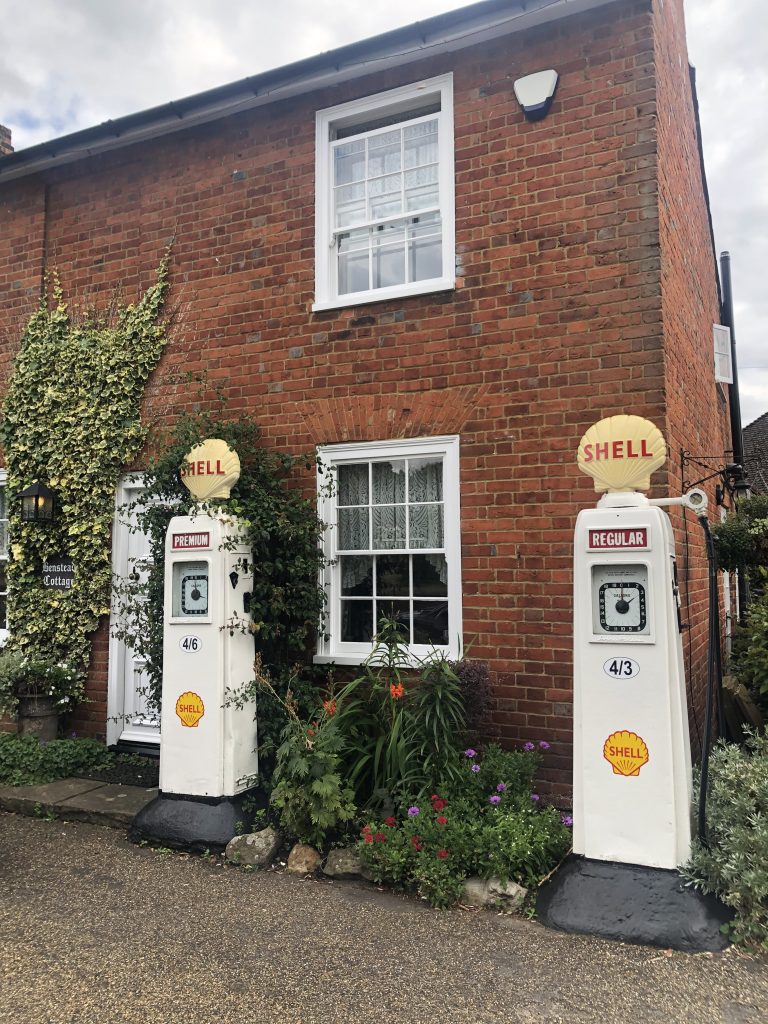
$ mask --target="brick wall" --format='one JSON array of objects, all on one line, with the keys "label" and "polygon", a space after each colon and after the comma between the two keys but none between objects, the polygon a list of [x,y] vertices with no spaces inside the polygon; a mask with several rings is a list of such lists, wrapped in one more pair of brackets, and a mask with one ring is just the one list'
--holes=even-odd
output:
[{"label": "brick wall", "polygon": [[[718,460],[689,465],[686,472],[688,483],[705,476],[733,459],[724,453],[731,448],[727,386],[714,382],[712,324],[720,321],[717,273],[706,206],[685,37],[682,0],[667,0],[654,11],[654,34],[656,51],[658,108],[658,194],[661,262],[661,287],[667,405],[664,431],[670,450],[670,474],[672,490],[678,494],[682,485],[681,449],[695,456],[719,456]],[[671,513],[676,529],[681,578],[683,582],[684,617],[692,626],[684,645],[689,672],[688,685],[695,714],[690,715],[693,751],[700,749],[706,671],[707,569],[703,533],[692,514]],[[713,481],[704,485],[710,497],[710,520],[718,520]]]},{"label": "brick wall", "polygon": [[[323,443],[460,432],[464,630],[473,657],[490,660],[496,701],[494,725],[505,744],[531,738],[551,741],[547,780],[563,798],[570,786],[571,697],[572,533],[577,509],[596,500],[589,481],[576,471],[575,452],[582,431],[602,416],[630,410],[674,431],[674,445],[688,437],[686,423],[667,408],[660,273],[654,49],[662,45],[647,2],[627,2],[489,44],[303,97],[59,169],[47,175],[47,225],[43,231],[43,181],[0,187],[0,204],[15,237],[37,239],[36,260],[22,273],[0,239],[0,319],[10,340],[37,297],[43,236],[49,265],[59,268],[66,293],[106,301],[117,285],[129,296],[148,284],[168,240],[173,238],[173,299],[179,310],[173,339],[146,398],[146,416],[163,423],[198,396],[172,383],[182,370],[223,388],[230,411],[249,410],[263,430],[266,443],[296,452]],[[314,314],[314,110],[453,70],[456,135],[456,238],[461,275],[457,291]],[[562,76],[552,110],[543,122],[526,123],[511,91],[514,78],[551,66]],[[85,730],[103,732],[104,633],[95,655],[94,702],[83,712]]]}]

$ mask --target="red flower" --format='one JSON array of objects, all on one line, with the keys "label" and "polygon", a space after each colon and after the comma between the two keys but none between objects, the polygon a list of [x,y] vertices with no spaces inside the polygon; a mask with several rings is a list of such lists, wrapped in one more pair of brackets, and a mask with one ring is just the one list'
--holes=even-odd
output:
[{"label": "red flower", "polygon": [[363,841],[367,844],[369,844],[373,842],[373,837],[369,832],[367,833],[363,833]]},{"label": "red flower", "polygon": [[446,805],[447,801],[437,798],[432,800],[432,806],[434,811],[439,811],[443,810]]},{"label": "red flower", "polygon": [[396,700],[402,698],[405,694],[405,687],[401,684],[396,685],[394,684],[390,684],[390,689],[391,697]]},{"label": "red flower", "polygon": [[449,851],[445,849],[441,849],[437,851],[436,856],[440,859],[446,859],[449,855]]},{"label": "red flower", "polygon": [[381,843],[386,841],[386,835],[378,831],[373,837],[375,842]]},{"label": "red flower", "polygon": [[333,716],[336,712],[337,708],[335,700],[330,699],[323,702],[323,709],[328,716]]},{"label": "red flower", "polygon": [[437,824],[438,824],[442,826],[443,825],[447,824],[447,820],[449,820],[444,816],[440,816],[436,818]]},{"label": "red flower", "polygon": [[384,819],[384,824],[390,827],[394,827],[397,823],[396,818],[391,816]]},{"label": "red flower", "polygon": [[422,844],[419,836],[414,834],[411,838],[411,843],[417,852],[422,850]]},{"label": "red flower", "polygon": [[363,827],[362,832],[364,834],[369,833],[372,831],[370,826],[368,825],[367,825]]}]

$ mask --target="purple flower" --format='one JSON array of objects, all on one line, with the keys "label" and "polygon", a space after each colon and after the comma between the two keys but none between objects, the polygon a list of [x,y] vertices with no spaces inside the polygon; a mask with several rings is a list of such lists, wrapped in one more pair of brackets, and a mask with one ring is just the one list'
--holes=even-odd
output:
[{"label": "purple flower", "polygon": [[408,809],[407,814],[412,817],[418,816],[420,814],[420,810],[418,806],[413,806]]},{"label": "purple flower", "polygon": [[506,791],[507,787],[505,783],[501,782],[496,786],[497,792],[502,793]]},{"label": "purple flower", "polygon": [[70,735],[70,738],[74,739],[77,738],[77,734],[76,731],[72,731]]},{"label": "purple flower", "polygon": [[528,741],[524,744],[523,748],[524,750],[529,752],[534,750],[535,746],[533,742]]},{"label": "purple flower", "polygon": [[536,793],[532,793],[530,797],[530,798],[533,802],[537,802],[540,800],[540,796]]},{"label": "purple flower", "polygon": [[538,745],[541,750],[547,750],[550,748],[550,744],[547,741],[541,740]]},{"label": "purple flower", "polygon": [[469,748],[464,751],[464,756],[470,759],[477,756],[477,752],[471,748]]},{"label": "purple flower", "polygon": [[567,827],[572,827],[573,823],[573,818],[569,815],[562,815],[561,820],[562,824]]},{"label": "purple flower", "polygon": [[498,805],[501,801],[501,797],[498,795],[491,795],[489,798],[489,802],[494,805]]},{"label": "purple flower", "polygon": [[479,765],[475,763],[471,765],[471,770],[476,773],[480,771],[481,769],[480,765]]}]

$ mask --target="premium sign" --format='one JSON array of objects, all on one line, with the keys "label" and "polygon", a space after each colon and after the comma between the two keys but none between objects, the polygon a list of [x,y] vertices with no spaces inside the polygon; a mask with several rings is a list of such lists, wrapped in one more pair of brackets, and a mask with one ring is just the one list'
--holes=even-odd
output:
[{"label": "premium sign", "polygon": [[44,588],[52,589],[67,590],[71,589],[75,579],[75,566],[72,558],[65,555],[55,555],[43,561],[42,570],[42,583]]},{"label": "premium sign", "polygon": [[649,549],[647,527],[634,528],[588,529],[588,550],[627,549]]},{"label": "premium sign", "polygon": [[237,483],[240,475],[240,461],[238,455],[222,439],[212,438],[191,449],[180,468],[181,481],[195,498],[202,500],[230,497],[231,488]]},{"label": "premium sign", "polygon": [[210,532],[206,531],[202,532],[190,532],[176,533],[172,534],[172,550],[176,551],[181,550],[204,549],[210,548]]},{"label": "premium sign", "polygon": [[637,490],[646,492],[650,487],[650,475],[666,461],[667,449],[663,436],[653,423],[640,417],[628,415],[618,415],[601,420],[595,424],[582,436],[578,451],[577,460],[580,470],[593,478],[596,491],[629,492]]}]

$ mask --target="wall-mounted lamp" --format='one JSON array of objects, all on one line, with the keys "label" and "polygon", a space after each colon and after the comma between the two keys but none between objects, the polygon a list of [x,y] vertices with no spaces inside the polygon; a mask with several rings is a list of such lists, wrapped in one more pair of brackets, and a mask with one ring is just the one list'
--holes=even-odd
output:
[{"label": "wall-mounted lamp", "polygon": [[21,517],[23,522],[53,522],[55,518],[56,494],[40,481],[36,481],[16,495],[22,500]]},{"label": "wall-mounted lamp", "polygon": [[550,69],[523,77],[515,81],[513,86],[515,95],[523,110],[526,119],[530,121],[537,121],[543,119],[549,111],[554,95],[558,81],[558,73],[554,70]]}]

